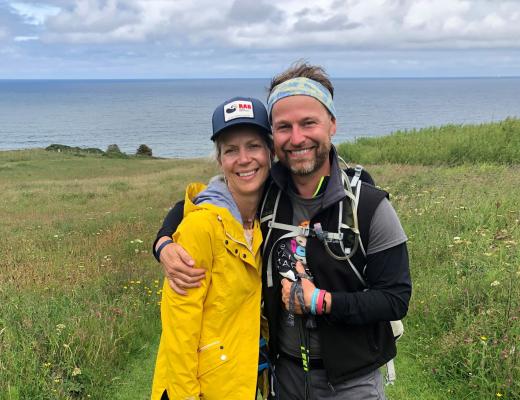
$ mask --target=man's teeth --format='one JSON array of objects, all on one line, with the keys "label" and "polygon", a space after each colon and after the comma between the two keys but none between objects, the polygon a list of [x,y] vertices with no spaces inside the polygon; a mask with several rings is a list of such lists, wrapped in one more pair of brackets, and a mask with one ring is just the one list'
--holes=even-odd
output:
[{"label": "man's teeth", "polygon": [[253,170],[248,172],[239,173],[237,174],[241,177],[245,177],[253,175],[256,171],[257,170]]},{"label": "man's teeth", "polygon": [[301,150],[292,150],[291,153],[295,155],[300,155],[304,154],[309,151],[311,150],[309,149],[303,149]]}]

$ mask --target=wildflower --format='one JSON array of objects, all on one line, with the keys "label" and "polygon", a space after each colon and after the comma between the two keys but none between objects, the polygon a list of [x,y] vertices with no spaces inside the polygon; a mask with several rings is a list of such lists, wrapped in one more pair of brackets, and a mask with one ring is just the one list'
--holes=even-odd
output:
[{"label": "wildflower", "polygon": [[58,238],[60,236],[56,234],[57,235],[53,235],[54,238]]},{"label": "wildflower", "polygon": [[460,241],[461,239],[461,237],[457,236],[456,236],[452,239],[455,241]]},{"label": "wildflower", "polygon": [[504,395],[502,393],[498,392],[496,393],[496,397],[501,397]]},{"label": "wildflower", "polygon": [[126,291],[127,287],[128,286],[123,286],[123,290],[124,288]]},{"label": "wildflower", "polygon": [[490,285],[492,287],[499,286],[500,284],[501,283],[497,280],[493,281]]},{"label": "wildflower", "polygon": [[139,239],[135,239],[134,242],[137,243],[143,243],[143,241]]},{"label": "wildflower", "polygon": [[56,326],[56,330],[60,331],[64,329],[66,326],[63,324],[59,324],[57,325]]},{"label": "wildflower", "polygon": [[72,376],[82,375],[81,374],[81,369],[77,367],[75,367],[72,372]]},{"label": "wildflower", "polygon": [[483,341],[487,341],[488,338],[485,336],[480,336],[480,339]]},{"label": "wildflower", "polygon": [[49,368],[51,365],[51,363],[47,362],[42,365],[46,368]]},{"label": "wildflower", "polygon": [[137,283],[135,284],[140,284],[142,282],[139,280],[135,282]]}]

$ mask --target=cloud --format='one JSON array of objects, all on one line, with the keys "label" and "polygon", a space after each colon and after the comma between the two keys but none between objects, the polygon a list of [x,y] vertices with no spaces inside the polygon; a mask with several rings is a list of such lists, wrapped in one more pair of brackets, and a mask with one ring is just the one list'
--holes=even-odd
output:
[{"label": "cloud", "polygon": [[[27,71],[45,68],[49,71],[77,71],[81,74],[90,72],[105,76],[118,76],[117,71],[126,71],[127,76],[153,74],[161,76],[186,76],[192,74],[199,76],[265,76],[296,59],[305,58],[333,66],[330,71],[339,74],[399,75],[399,68],[409,74],[435,75],[435,68],[447,63],[458,63],[476,69],[477,62],[492,64],[493,55],[500,51],[500,65],[508,72],[519,66],[520,50],[520,1],[506,0],[349,0],[287,0],[280,2],[265,0],[200,0],[196,2],[189,0],[45,0],[37,2],[30,0],[0,0],[0,50],[13,56],[3,56],[0,72],[10,69],[16,73],[22,59],[27,61]],[[451,57],[441,63],[429,58],[432,54],[436,57]],[[479,73],[485,74],[486,68],[481,68]],[[481,50],[490,58],[487,62]]]},{"label": "cloud", "polygon": [[79,0],[69,1],[50,0],[45,4],[14,2],[11,6],[30,23],[43,24],[45,28],[41,38],[48,43],[102,44],[152,42],[168,43],[170,48],[183,48],[187,46],[198,46],[202,48],[257,49],[317,48],[350,50],[364,48],[424,49],[441,47],[445,48],[520,47],[520,5],[518,1],[506,0],[340,0],[332,1],[288,0],[283,3],[271,3],[264,0],[222,0],[217,4],[210,0],[191,1],[185,0],[170,1],[162,0]]},{"label": "cloud", "polygon": [[231,24],[236,23],[240,24],[257,23],[265,23],[265,21],[270,21],[276,23],[282,22],[285,14],[282,10],[275,6],[267,3],[261,0],[255,1],[234,0],[229,10],[228,15]]},{"label": "cloud", "polygon": [[60,8],[46,4],[42,4],[30,2],[11,2],[10,6],[14,11],[16,13],[22,17],[27,24],[34,25],[40,25],[44,24],[46,19],[50,16],[56,15],[60,12]]},{"label": "cloud", "polygon": [[24,42],[36,40],[39,40],[39,37],[37,36],[16,36],[12,39],[16,42]]},{"label": "cloud", "polygon": [[349,22],[347,17],[338,15],[321,20],[314,20],[310,18],[304,17],[298,20],[294,25],[294,30],[298,32],[320,32],[348,30],[359,28],[363,25],[357,22]]}]

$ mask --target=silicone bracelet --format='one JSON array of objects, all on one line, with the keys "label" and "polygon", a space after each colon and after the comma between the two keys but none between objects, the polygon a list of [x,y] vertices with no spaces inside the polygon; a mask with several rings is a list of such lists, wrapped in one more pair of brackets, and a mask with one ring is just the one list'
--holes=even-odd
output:
[{"label": "silicone bracelet", "polygon": [[311,306],[311,314],[316,314],[316,301],[319,293],[319,289],[317,288],[315,288],[313,294],[312,293]]},{"label": "silicone bracelet", "polygon": [[160,260],[160,254],[163,248],[169,244],[173,243],[173,240],[169,239],[167,240],[166,240],[157,248],[156,253],[158,259]]},{"label": "silicone bracelet", "polygon": [[317,304],[316,311],[318,315],[324,314],[323,313],[323,302],[326,292],[325,290],[320,290],[320,291],[317,298]]}]

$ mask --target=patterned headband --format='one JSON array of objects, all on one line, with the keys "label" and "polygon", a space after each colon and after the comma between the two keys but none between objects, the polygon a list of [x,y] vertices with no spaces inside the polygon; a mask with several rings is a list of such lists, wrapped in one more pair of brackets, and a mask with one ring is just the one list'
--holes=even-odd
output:
[{"label": "patterned headband", "polygon": [[286,97],[298,95],[306,95],[315,98],[323,104],[334,118],[336,118],[336,112],[330,91],[324,86],[318,82],[304,77],[298,77],[283,82],[276,86],[268,98],[268,110],[269,120],[271,120],[272,110],[273,107],[276,102]]}]

